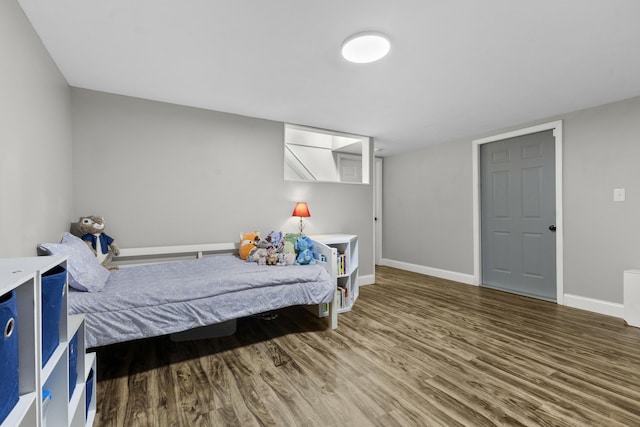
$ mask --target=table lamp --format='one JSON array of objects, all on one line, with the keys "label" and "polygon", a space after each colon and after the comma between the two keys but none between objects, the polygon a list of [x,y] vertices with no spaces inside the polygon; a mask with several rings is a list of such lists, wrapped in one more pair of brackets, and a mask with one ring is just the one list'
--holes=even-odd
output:
[{"label": "table lamp", "polygon": [[296,216],[300,218],[299,222],[299,226],[300,234],[303,234],[304,225],[303,221],[303,217],[310,217],[310,213],[307,205],[306,202],[297,202],[295,206],[293,211],[292,216]]}]

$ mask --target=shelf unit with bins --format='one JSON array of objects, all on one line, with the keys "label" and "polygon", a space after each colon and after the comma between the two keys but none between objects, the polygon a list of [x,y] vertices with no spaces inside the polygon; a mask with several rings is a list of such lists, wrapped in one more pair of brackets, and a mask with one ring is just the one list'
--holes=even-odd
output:
[{"label": "shelf unit with bins", "polygon": [[[308,236],[314,240],[336,249],[338,260],[338,270],[336,280],[336,292],[339,292],[341,298],[337,299],[342,302],[337,309],[338,314],[350,311],[358,297],[359,293],[359,286],[358,282],[359,270],[358,236],[350,234],[324,234]],[[319,304],[316,314],[320,317],[326,317],[329,313],[327,304]],[[344,267],[342,270],[341,265]]]},{"label": "shelf unit with bins", "polygon": [[18,380],[19,400],[3,421],[1,426],[34,426],[38,417],[37,368],[36,352],[37,347],[36,336],[36,330],[37,320],[35,307],[36,295],[36,272],[20,270],[0,261],[0,296],[15,290],[17,307],[17,325],[15,330],[18,335]]},{"label": "shelf unit with bins", "polygon": [[[64,284],[58,332],[59,343],[43,367],[42,344],[42,276],[59,266],[67,270],[66,257],[43,256],[36,257],[0,259],[0,296],[15,289],[18,307],[19,392],[20,399],[0,427],[68,427],[92,426],[95,415],[95,374],[96,360],[95,353],[86,354],[84,339],[84,316],[67,316],[68,283]],[[77,358],[77,378],[75,384],[70,384],[69,342],[76,334],[78,335]],[[94,373],[92,396],[88,411],[86,411],[86,381],[92,368]],[[48,390],[51,394],[51,400],[45,405],[43,401],[43,390]]]}]

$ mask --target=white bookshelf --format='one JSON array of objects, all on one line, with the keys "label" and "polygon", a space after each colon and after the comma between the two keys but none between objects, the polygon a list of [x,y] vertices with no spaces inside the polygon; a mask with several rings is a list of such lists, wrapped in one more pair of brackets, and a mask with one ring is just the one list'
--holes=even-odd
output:
[{"label": "white bookshelf", "polygon": [[[335,249],[339,262],[337,263],[339,271],[336,272],[336,291],[339,295],[338,301],[342,301],[337,309],[338,314],[350,311],[358,297],[359,293],[359,286],[358,282],[359,270],[358,236],[350,234],[323,234],[308,236],[312,239]],[[328,306],[325,304],[319,304],[317,312],[318,317],[326,317],[328,314]]]},{"label": "white bookshelf", "polygon": [[37,415],[37,386],[36,382],[37,370],[36,350],[37,346],[36,337],[36,311],[34,307],[36,296],[36,274],[32,271],[26,271],[0,263],[0,296],[15,290],[16,295],[18,319],[17,326],[19,359],[18,360],[19,367],[18,380],[19,398],[18,402],[4,420],[1,426],[31,426],[36,425]]},{"label": "white bookshelf", "polygon": [[[59,343],[44,366],[42,352],[42,292],[42,276],[59,266],[66,270],[67,265],[66,257],[45,256],[37,257],[0,259],[0,296],[15,289],[18,310],[19,400],[0,427],[54,427],[75,426],[79,427],[92,425],[95,414],[95,389],[92,395],[88,413],[85,413],[86,380],[91,367],[94,372],[94,389],[96,360],[95,353],[87,354],[84,342],[84,316],[67,316],[68,283],[64,285],[58,333]],[[70,385],[69,342],[78,333],[77,362],[78,375],[75,384]],[[44,389],[51,392],[52,397],[45,410],[42,399]]]}]

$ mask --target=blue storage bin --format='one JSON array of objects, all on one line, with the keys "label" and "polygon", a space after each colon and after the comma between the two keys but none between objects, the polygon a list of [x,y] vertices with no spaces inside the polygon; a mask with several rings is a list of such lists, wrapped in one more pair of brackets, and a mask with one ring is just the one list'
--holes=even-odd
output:
[{"label": "blue storage bin", "polygon": [[15,289],[3,295],[0,298],[0,326],[2,330],[0,337],[0,373],[2,377],[2,381],[0,381],[0,423],[2,423],[17,403],[19,399],[19,384],[18,331],[17,302]]},{"label": "blue storage bin", "polygon": [[94,373],[93,369],[91,369],[88,376],[86,383],[86,391],[85,396],[86,394],[85,411],[85,420],[88,416],[88,413],[91,400],[92,399],[94,378]]},{"label": "blue storage bin", "polygon": [[78,374],[77,368],[78,360],[78,334],[76,333],[69,343],[68,349],[69,353],[69,400],[71,400],[72,395],[76,385]]},{"label": "blue storage bin", "polygon": [[47,415],[48,411],[52,398],[52,393],[48,390],[43,388],[42,393],[42,427],[47,427]]},{"label": "blue storage bin", "polygon": [[42,364],[43,368],[55,350],[59,343],[59,333],[63,293],[65,288],[67,274],[65,269],[60,266],[56,266],[42,276],[41,282],[42,294]]}]

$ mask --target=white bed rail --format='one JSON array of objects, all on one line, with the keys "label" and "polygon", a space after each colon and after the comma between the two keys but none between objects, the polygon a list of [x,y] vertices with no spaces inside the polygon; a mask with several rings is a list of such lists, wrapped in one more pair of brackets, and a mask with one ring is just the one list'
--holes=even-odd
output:
[{"label": "white bed rail", "polygon": [[192,255],[198,258],[202,258],[204,253],[232,253],[238,250],[238,243],[218,243],[216,244],[201,244],[187,245],[167,246],[132,248],[124,248],[120,249],[120,253],[114,260],[125,258],[147,257],[160,256],[187,256]]},{"label": "white bed rail", "polygon": [[[202,244],[132,248],[121,248],[118,256],[113,258],[114,264],[124,267],[136,265],[163,262],[194,257],[199,259],[208,254],[233,254],[238,252],[239,243],[215,243],[213,244]],[[322,243],[314,240],[313,245],[318,264],[325,268],[329,274],[333,283],[336,283],[337,275],[337,250]],[[334,293],[333,301],[329,305],[328,326],[332,329],[336,329],[338,324],[337,308],[338,304],[338,294]]]}]

